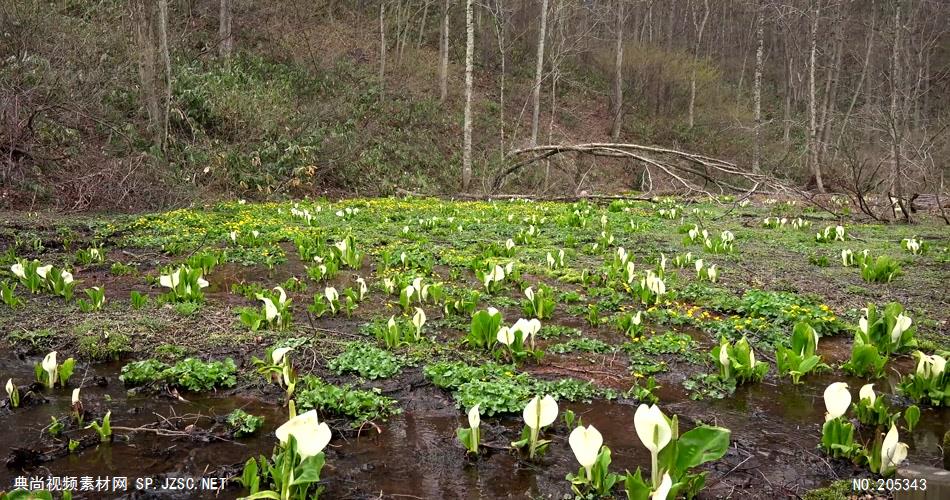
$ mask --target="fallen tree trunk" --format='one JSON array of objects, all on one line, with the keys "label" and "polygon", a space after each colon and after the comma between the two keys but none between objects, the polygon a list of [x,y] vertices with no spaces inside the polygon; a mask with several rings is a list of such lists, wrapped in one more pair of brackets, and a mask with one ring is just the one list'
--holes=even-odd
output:
[{"label": "fallen tree trunk", "polygon": [[585,154],[594,156],[630,159],[642,164],[651,177],[660,171],[673,180],[688,192],[698,192],[706,195],[714,196],[706,187],[713,185],[719,194],[755,191],[760,186],[769,188],[777,192],[796,192],[797,190],[768,175],[743,170],[733,163],[712,157],[666,148],[627,143],[586,143],[574,145],[553,145],[537,146],[513,150],[507,154],[509,159],[528,157],[515,163],[496,176],[492,183],[492,193],[497,192],[508,177],[525,167],[541,160],[565,153]]}]

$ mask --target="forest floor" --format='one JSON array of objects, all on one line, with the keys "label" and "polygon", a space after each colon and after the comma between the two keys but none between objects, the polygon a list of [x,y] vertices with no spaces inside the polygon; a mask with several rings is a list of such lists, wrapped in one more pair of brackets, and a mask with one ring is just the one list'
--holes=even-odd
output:
[{"label": "forest floor", "polygon": [[[601,431],[616,473],[650,468],[650,456],[633,431],[638,404],[654,402],[669,416],[678,415],[681,433],[704,423],[730,429],[730,446],[722,457],[696,468],[707,475],[701,497],[793,496],[856,477],[875,477],[866,467],[819,450],[825,411],[821,396],[828,383],[845,380],[853,393],[870,382],[892,412],[920,405],[921,421],[910,431],[898,420],[911,464],[941,465],[941,443],[950,426],[950,411],[899,390],[902,379],[916,370],[914,352],[939,353],[950,350],[950,235],[939,220],[922,216],[917,224],[868,224],[833,218],[800,202],[757,199],[742,205],[726,200],[695,203],[672,199],[604,203],[472,202],[388,198],[269,203],[230,202],[154,214],[63,216],[45,213],[0,213],[0,281],[13,290],[14,308],[0,303],[0,379],[11,378],[25,396],[18,409],[4,401],[0,424],[13,431],[0,447],[8,466],[0,471],[0,491],[20,476],[126,476],[130,478],[239,477],[247,459],[270,454],[277,442],[272,431],[287,419],[284,390],[259,369],[275,347],[293,347],[290,357],[299,379],[294,399],[299,410],[315,409],[333,432],[320,482],[329,498],[561,498],[572,490],[565,476],[579,469],[567,441],[571,412]],[[863,307],[899,302],[913,322],[917,346],[901,346],[878,374],[846,372]],[[491,307],[501,312],[504,325],[541,315],[534,356],[498,345],[477,347],[471,315]],[[562,413],[543,435],[552,440],[546,453],[534,462],[508,448],[521,435],[521,409],[534,394],[553,394]],[[795,324],[808,322],[819,336],[817,351],[828,369],[803,375],[800,385],[778,372],[776,347],[789,345]],[[762,380],[744,383],[722,376],[711,351],[725,339],[734,344],[745,338],[768,369]],[[34,260],[70,271],[78,284],[67,301],[44,282],[34,294],[9,271],[12,264]],[[50,350],[78,361],[67,387],[47,389],[34,382],[34,367]],[[893,257],[899,272],[888,282],[866,281],[859,264],[843,266],[841,254]],[[465,414],[476,402],[481,407],[483,453],[470,459],[456,438],[456,428],[467,426]],[[85,424],[110,413],[115,437],[110,445],[72,419],[71,388],[80,387]],[[205,288],[170,290],[159,282],[182,264],[209,283]],[[270,322],[261,296],[279,302],[279,285],[289,299]],[[658,298],[639,284],[648,274],[662,279],[667,290]],[[869,446],[880,429],[858,423],[856,440]],[[841,224],[844,240],[816,242],[816,234]],[[698,258],[719,270],[715,282],[695,271]],[[227,418],[237,409],[265,419],[261,425]],[[229,481],[225,497],[247,494],[239,482]],[[903,239],[923,241],[920,255],[904,249]],[[484,285],[497,264],[505,278]],[[419,308],[427,318],[419,330],[412,324]],[[214,496],[191,491],[178,497]],[[613,494],[624,497],[622,480]],[[93,288],[105,292],[101,305]]]}]

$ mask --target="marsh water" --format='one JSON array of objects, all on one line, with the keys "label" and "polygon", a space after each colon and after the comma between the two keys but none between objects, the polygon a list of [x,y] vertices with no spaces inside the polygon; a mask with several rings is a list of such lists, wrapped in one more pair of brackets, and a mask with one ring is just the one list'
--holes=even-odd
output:
[{"label": "marsh water", "polygon": [[[37,463],[9,464],[0,470],[0,483],[10,486],[17,476],[128,476],[129,493],[77,492],[80,499],[130,495],[137,478],[152,478],[154,490],[134,494],[159,497],[238,497],[242,490],[234,484],[219,492],[163,491],[157,488],[169,477],[226,477],[236,473],[248,457],[270,453],[275,443],[273,432],[286,413],[274,399],[248,390],[196,395],[137,395],[128,392],[118,378],[120,363],[90,365],[78,364],[72,384],[82,384],[83,401],[97,401],[111,409],[116,442],[88,445],[74,453],[66,453],[66,440],[91,431],[68,431],[66,437],[52,439],[44,434],[51,418],[70,415],[70,389],[43,391],[45,402],[0,411],[0,425],[4,430],[0,455],[13,458],[15,449],[37,452]],[[455,428],[464,425],[464,415],[457,409],[450,395],[432,386],[422,386],[400,398],[402,413],[378,424],[380,429],[338,429],[327,453],[327,465],[323,472],[328,498],[498,498],[559,497],[570,490],[564,476],[578,468],[566,442],[567,429],[557,424],[550,433],[554,441],[541,463],[529,463],[503,450],[521,429],[519,418],[485,419],[483,437],[489,451],[478,460],[467,459],[455,438]],[[725,458],[710,467],[704,497],[759,496],[765,484],[776,494],[792,494],[825,484],[834,479],[863,474],[858,468],[825,459],[816,448],[824,412],[821,392],[834,378],[822,375],[807,377],[801,385],[763,383],[739,388],[734,396],[723,400],[691,401],[682,389],[675,369],[662,376],[659,393],[664,411],[679,414],[684,430],[700,422],[724,426],[732,430],[732,445]],[[614,471],[649,467],[649,456],[633,432],[634,403],[621,400],[566,405],[600,430],[612,451]],[[941,460],[939,444],[943,433],[950,430],[950,412],[925,408],[918,428],[901,439],[910,445],[909,461],[933,465]],[[255,437],[233,439],[212,431],[221,429],[223,417],[236,407],[265,418],[265,426]],[[10,351],[0,353],[0,371],[21,381],[30,380],[38,358],[18,358]],[[825,357],[835,359],[839,343],[825,342]],[[894,377],[878,381],[879,392],[893,391]],[[103,407],[85,408],[92,414],[102,415]],[[185,429],[167,434],[161,429]],[[853,389],[861,380],[848,380]]]}]

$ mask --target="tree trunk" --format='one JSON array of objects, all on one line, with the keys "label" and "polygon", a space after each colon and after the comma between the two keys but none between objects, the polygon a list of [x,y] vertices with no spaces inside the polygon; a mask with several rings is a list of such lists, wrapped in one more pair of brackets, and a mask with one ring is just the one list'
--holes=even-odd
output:
[{"label": "tree trunk", "polygon": [[818,0],[811,0],[812,6],[811,10],[812,16],[809,38],[809,54],[808,103],[809,125],[808,130],[807,161],[819,192],[824,192],[824,187],[821,175],[821,169],[818,163],[817,150],[816,81],[817,34],[820,14]]},{"label": "tree trunk", "polygon": [[851,115],[855,107],[865,82],[870,64],[870,60],[873,49],[873,43],[876,21],[876,17],[874,14],[874,3],[872,0],[871,7],[871,24],[868,31],[867,48],[863,64],[861,73],[848,107],[842,119],[834,145],[834,155],[831,163],[835,163],[842,139]]},{"label": "tree trunk", "polygon": [[507,22],[505,18],[505,14],[503,0],[495,0],[494,5],[495,11],[492,13],[495,19],[494,26],[499,53],[500,63],[499,88],[499,120],[500,138],[499,149],[503,154],[506,149],[505,95],[506,85],[506,54]]},{"label": "tree trunk", "polygon": [[427,16],[430,3],[430,0],[425,0],[424,7],[422,17],[420,22],[420,26],[416,46],[417,49],[421,48],[422,43],[426,26]]},{"label": "tree trunk", "polygon": [[838,86],[843,48],[843,26],[841,8],[841,3],[836,8],[835,22],[834,61],[827,80],[819,128],[818,163],[822,164],[826,158],[831,126],[836,105]]},{"label": "tree trunk", "polygon": [[441,35],[440,52],[439,83],[440,93],[439,102],[444,103],[447,96],[447,80],[448,64],[449,42],[449,24],[450,0],[445,0],[443,12]]},{"label": "tree trunk", "polygon": [[471,109],[473,74],[474,36],[473,5],[473,0],[466,0],[466,45],[465,68],[465,100],[463,136],[462,192],[468,192],[472,175],[472,113]]},{"label": "tree trunk", "polygon": [[697,29],[697,38],[693,55],[693,65],[690,78],[690,92],[688,110],[688,125],[690,129],[695,125],[695,112],[694,112],[696,96],[696,79],[697,69],[696,67],[699,63],[699,53],[701,46],[704,29],[710,13],[709,4],[708,0],[704,0],[704,12],[702,20],[698,25],[696,24],[695,13],[693,19],[694,25]]},{"label": "tree trunk", "polygon": [[229,61],[231,57],[233,49],[232,20],[231,5],[231,0],[220,0],[219,16],[218,51],[221,58]]},{"label": "tree trunk", "polygon": [[169,118],[171,102],[172,84],[172,72],[168,42],[167,30],[168,22],[168,0],[158,0],[159,14],[158,30],[160,51],[164,65],[165,81],[165,107],[162,119],[163,120],[162,148],[164,150],[168,141],[169,123]]},{"label": "tree trunk", "polygon": [[756,32],[757,38],[756,65],[754,77],[753,95],[754,133],[752,171],[758,173],[760,169],[761,153],[761,126],[762,122],[761,111],[761,84],[763,68],[764,48],[764,28],[763,5],[759,4],[757,7],[757,23]]},{"label": "tree trunk", "polygon": [[618,142],[620,137],[623,118],[623,37],[624,17],[623,0],[617,0],[617,15],[616,34],[615,57],[614,95],[612,112],[613,120],[611,135],[613,141]]},{"label": "tree trunk", "polygon": [[542,0],[540,25],[538,38],[538,42],[536,64],[536,72],[532,98],[533,105],[531,138],[530,143],[532,146],[537,145],[537,141],[539,128],[540,98],[541,85],[543,74],[544,51],[546,32],[548,0]]},{"label": "tree trunk", "polygon": [[893,158],[892,165],[892,177],[895,195],[905,221],[911,222],[909,207],[905,206],[902,179],[902,145],[904,121],[903,112],[898,104],[899,100],[899,94],[902,84],[902,78],[899,58],[900,46],[900,33],[902,29],[901,20],[901,5],[899,1],[894,1],[895,15],[894,37],[892,49],[890,87],[891,100],[890,105],[890,126],[891,146]]},{"label": "tree trunk", "polygon": [[153,141],[157,142],[161,140],[161,128],[164,120],[162,116],[160,101],[156,63],[155,28],[155,21],[151,3],[146,0],[135,0],[129,5],[132,10],[133,32],[136,49],[138,53],[137,62],[138,71],[141,87],[141,95],[147,115],[147,129],[151,135]]},{"label": "tree trunk", "polygon": [[380,39],[380,50],[379,73],[380,95],[380,100],[384,98],[385,90],[386,52],[387,50],[385,33],[386,35],[385,20],[385,1],[380,3],[379,25]]},{"label": "tree trunk", "polygon": [[791,119],[792,98],[794,81],[793,64],[793,60],[790,55],[786,54],[786,70],[785,93],[784,119],[783,122],[783,143],[787,148],[791,143],[791,139],[790,135],[791,127]]}]

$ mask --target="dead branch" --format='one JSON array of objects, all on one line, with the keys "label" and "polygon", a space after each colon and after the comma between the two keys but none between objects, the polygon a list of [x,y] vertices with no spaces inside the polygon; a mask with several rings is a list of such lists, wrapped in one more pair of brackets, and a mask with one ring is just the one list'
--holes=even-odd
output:
[{"label": "dead branch", "polygon": [[[587,143],[574,145],[548,145],[517,149],[508,153],[508,159],[528,155],[528,158],[515,163],[497,175],[492,184],[492,192],[498,192],[506,178],[532,163],[563,153],[576,153],[603,157],[631,159],[643,165],[647,174],[652,177],[651,169],[658,170],[673,180],[689,193],[698,193],[713,196],[704,186],[714,186],[717,193],[754,191],[759,185],[780,192],[794,192],[793,188],[768,175],[745,171],[732,162],[693,153],[667,148],[627,143]],[[740,183],[756,186],[752,190],[736,185]]]}]

